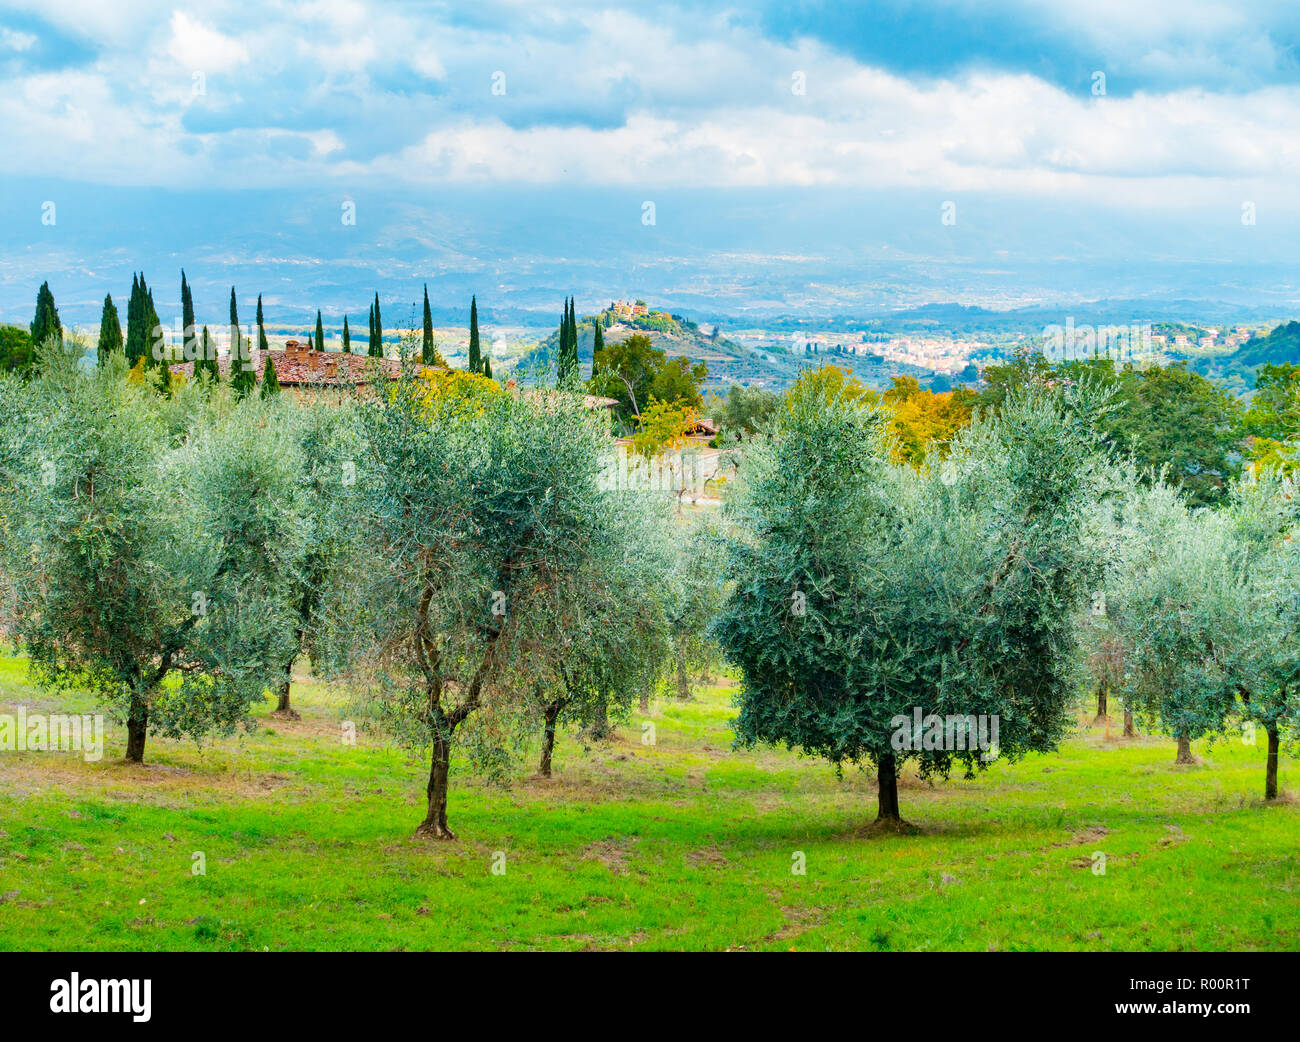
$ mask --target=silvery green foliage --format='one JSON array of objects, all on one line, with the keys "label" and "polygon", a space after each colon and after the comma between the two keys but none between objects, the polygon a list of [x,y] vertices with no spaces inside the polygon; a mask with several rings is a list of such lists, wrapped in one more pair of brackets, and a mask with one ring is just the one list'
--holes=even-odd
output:
[{"label": "silvery green foliage", "polygon": [[1010,400],[999,415],[981,417],[954,441],[949,466],[925,475],[889,461],[887,418],[873,407],[838,396],[796,392],[747,465],[747,481],[728,513],[735,527],[726,574],[735,583],[711,629],[726,655],[744,674],[737,730],[739,743],[778,742],[839,762],[915,756],[923,773],[946,773],[954,760],[983,767],[978,750],[898,751],[892,744],[896,717],[927,714],[1000,716],[1000,753],[1009,757],[1053,748],[1067,730],[1078,632],[1073,620],[1101,570],[1098,547],[1085,530],[1088,506],[1107,493],[1111,477],[1092,426],[1103,400],[1085,386],[1054,399],[1033,390]]},{"label": "silvery green foliage", "polygon": [[356,524],[358,469],[365,457],[357,402],[349,396],[334,398],[319,397],[300,403],[293,413],[292,435],[296,437],[301,463],[297,476],[299,515],[296,544],[301,553],[292,570],[294,586],[290,599],[296,613],[295,648],[310,654],[315,673],[327,676],[345,669],[347,664],[337,656],[348,651],[346,642],[336,648],[329,638],[353,620],[332,618],[328,615],[348,599],[337,596],[335,590],[364,581],[358,573],[369,567],[360,550],[366,541]]},{"label": "silvery green foliage", "polygon": [[1266,629],[1255,609],[1258,592],[1251,580],[1248,555],[1236,522],[1228,513],[1189,508],[1182,494],[1162,483],[1135,490],[1125,504],[1118,563],[1107,591],[1107,610],[1122,650],[1120,691],[1126,705],[1157,721],[1168,734],[1192,739],[1220,731],[1233,707],[1240,686],[1255,668]]},{"label": "silvery green foliage", "polygon": [[[638,669],[638,648],[622,639],[638,632],[636,589],[657,571],[652,555],[638,559],[637,534],[648,521],[630,498],[600,489],[608,441],[601,421],[571,396],[553,393],[503,394],[441,405],[421,401],[406,381],[391,386],[361,410],[366,456],[359,470],[357,528],[366,535],[367,575],[347,594],[352,627],[336,639],[353,641],[358,679],[365,680],[369,707],[392,732],[415,746],[446,739],[479,708],[490,726],[511,726],[532,719],[539,685],[551,689],[569,682],[575,693],[623,695],[626,685],[609,686],[602,671],[624,678]],[[657,625],[651,612],[644,631],[653,635]]]},{"label": "silvery green foliage", "polygon": [[1247,661],[1243,663],[1238,688],[1242,716],[1271,729],[1292,730],[1300,725],[1300,567],[1300,495],[1293,479],[1271,468],[1256,476],[1248,474],[1230,489],[1226,513],[1244,555],[1244,565],[1251,598],[1249,623],[1252,642]]},{"label": "silvery green foliage", "polygon": [[128,378],[120,360],[95,370],[50,366],[20,391],[13,383],[0,383],[0,450],[9,536],[21,550],[7,562],[16,595],[15,635],[29,654],[34,675],[44,684],[85,686],[97,691],[123,719],[147,709],[149,730],[175,736],[227,732],[246,718],[249,705],[260,699],[283,642],[283,573],[298,551],[295,478],[298,458],[290,440],[279,436],[288,420],[284,412],[251,404],[233,412],[189,395],[172,400]]},{"label": "silvery green foliage", "polygon": [[514,665],[513,685],[531,681],[538,685],[537,706],[558,705],[560,721],[578,725],[625,716],[642,695],[648,695],[668,655],[670,578],[682,534],[674,529],[667,500],[652,493],[605,490],[594,496],[591,543],[574,560],[560,617],[539,611],[530,623],[538,639],[553,643],[553,654],[532,656]]},{"label": "silvery green foliage", "polygon": [[689,672],[706,669],[718,652],[716,645],[707,635],[708,627],[724,598],[724,545],[716,526],[707,519],[692,523],[679,519],[668,533],[670,564],[663,587],[664,606],[672,647],[672,670],[676,675],[677,695],[683,697],[689,696]]}]

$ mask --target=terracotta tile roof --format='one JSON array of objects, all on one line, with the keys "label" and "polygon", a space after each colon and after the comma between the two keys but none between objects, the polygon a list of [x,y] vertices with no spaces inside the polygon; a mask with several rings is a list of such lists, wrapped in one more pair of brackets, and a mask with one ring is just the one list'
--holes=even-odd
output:
[{"label": "terracotta tile roof", "polygon": [[[260,383],[265,362],[264,355],[269,354],[280,385],[300,387],[345,386],[363,386],[370,383],[376,364],[391,378],[400,377],[403,363],[396,359],[380,359],[361,354],[309,351],[295,341],[287,341],[285,350],[260,351],[254,348],[250,353],[257,379]],[[194,362],[183,362],[169,367],[172,372],[193,377]],[[223,379],[229,379],[230,357],[228,353],[218,357],[218,366]]]}]

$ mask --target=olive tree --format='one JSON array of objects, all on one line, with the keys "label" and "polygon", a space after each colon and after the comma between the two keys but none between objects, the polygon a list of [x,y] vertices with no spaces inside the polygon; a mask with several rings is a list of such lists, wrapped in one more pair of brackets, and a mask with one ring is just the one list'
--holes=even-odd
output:
[{"label": "olive tree", "polygon": [[1086,598],[1097,571],[1096,549],[1084,527],[1085,506],[1104,492],[1106,470],[1093,429],[1098,400],[1085,387],[1056,399],[1033,389],[1013,397],[998,416],[983,416],[959,436],[942,471],[921,473],[891,462],[887,417],[862,397],[825,381],[802,381],[791,390],[765,441],[751,456],[748,480],[730,509],[728,576],[734,583],[711,629],[725,654],[742,672],[736,740],[741,744],[784,743],[832,761],[871,763],[877,771],[880,804],[874,829],[904,829],[898,808],[897,775],[905,760],[915,759],[923,776],[946,775],[955,761],[980,769],[998,754],[1010,758],[1055,747],[1067,729],[1078,644],[1073,614]]},{"label": "olive tree", "polygon": [[[24,413],[0,406],[0,458],[6,459],[10,535],[24,552],[9,556],[14,635],[28,655],[34,678],[47,687],[85,687],[99,694],[127,726],[126,759],[141,763],[148,733],[199,738],[211,732],[229,733],[260,698],[283,655],[285,565],[296,555],[295,449],[276,435],[277,411],[253,404],[236,410],[189,391],[173,399],[154,395],[149,382],[129,379],[123,362],[112,362],[92,371],[52,363],[23,391],[32,397]],[[28,426],[16,430],[15,414]],[[6,382],[0,396],[14,392]]]},{"label": "olive tree", "polygon": [[1220,733],[1235,705],[1239,687],[1260,650],[1259,617],[1255,612],[1245,550],[1232,518],[1222,512],[1189,508],[1183,494],[1161,482],[1130,496],[1124,511],[1124,537],[1106,597],[1107,612],[1120,650],[1119,684],[1124,701],[1177,740],[1177,764],[1195,763],[1190,744],[1202,736]]},{"label": "olive tree", "polygon": [[1267,745],[1264,794],[1267,801],[1278,798],[1278,759],[1283,736],[1294,735],[1300,720],[1300,555],[1299,501],[1294,479],[1272,469],[1238,480],[1230,490],[1227,512],[1243,551],[1246,580],[1251,593],[1248,618],[1237,623],[1248,627],[1253,638],[1240,665],[1237,687],[1241,714],[1252,738],[1256,724],[1265,730]]},{"label": "olive tree", "polygon": [[570,576],[568,594],[555,603],[564,615],[557,619],[535,618],[544,639],[555,643],[548,654],[530,654],[511,683],[532,683],[541,717],[542,737],[538,774],[550,778],[556,734],[563,723],[607,730],[611,718],[627,715],[635,701],[644,704],[668,654],[669,622],[666,607],[673,548],[666,502],[650,493],[606,490],[598,499],[597,525],[586,560]]},{"label": "olive tree", "polygon": [[574,593],[598,578],[592,559],[601,552],[606,494],[600,489],[607,440],[602,418],[583,408],[580,396],[557,393],[512,394],[499,390],[466,399],[426,395],[419,380],[408,377],[380,389],[361,411],[366,451],[358,482],[369,574],[353,616],[364,622],[370,651],[358,659],[377,716],[402,740],[431,750],[426,813],[417,833],[452,840],[447,811],[452,749],[457,730],[474,713],[517,715],[522,701],[535,698],[531,678],[556,674],[563,658],[564,635],[584,599]]},{"label": "olive tree", "polygon": [[665,589],[665,595],[672,646],[672,668],[678,700],[687,701],[692,697],[691,671],[706,671],[718,651],[707,633],[709,623],[722,603],[724,581],[719,542],[709,526],[702,526],[689,537],[684,531],[676,543]]},{"label": "olive tree", "polygon": [[348,397],[321,397],[300,404],[287,418],[285,434],[296,438],[298,449],[298,525],[296,546],[301,552],[285,571],[291,585],[289,596],[292,609],[291,640],[276,693],[276,714],[295,719],[298,715],[290,704],[294,662],[299,654],[328,655],[323,645],[333,627],[323,615],[331,602],[327,592],[333,584],[350,581],[349,572],[356,564],[357,534],[351,530],[351,492],[355,484],[355,461],[361,450],[355,402]]}]

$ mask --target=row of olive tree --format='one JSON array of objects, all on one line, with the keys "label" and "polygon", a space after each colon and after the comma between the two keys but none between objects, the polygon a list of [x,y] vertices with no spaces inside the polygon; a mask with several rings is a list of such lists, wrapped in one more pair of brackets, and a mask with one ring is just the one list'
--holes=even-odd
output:
[{"label": "row of olive tree", "polygon": [[1190,509],[1183,494],[1161,483],[1132,489],[1115,519],[1115,552],[1092,628],[1094,639],[1108,648],[1109,680],[1130,713],[1135,712],[1177,740],[1177,763],[1193,764],[1191,742],[1237,729],[1248,742],[1258,726],[1267,735],[1266,800],[1277,797],[1277,765],[1282,736],[1293,733],[1300,719],[1296,688],[1300,675],[1300,558],[1297,554],[1297,504],[1294,483],[1276,472],[1249,474],[1229,487],[1226,505],[1220,510]]},{"label": "row of olive tree", "polygon": [[0,381],[0,520],[4,532],[1,566],[8,588],[4,627],[29,656],[33,676],[46,687],[84,687],[100,694],[127,725],[126,759],[142,762],[148,733],[201,738],[212,732],[228,733],[247,719],[249,708],[264,697],[268,677],[292,656],[290,611],[304,550],[297,415],[285,405],[249,401],[235,409],[227,394],[210,395],[193,385],[173,397],[158,395],[146,380],[131,379],[120,359],[96,371],[78,365],[81,344],[42,344],[43,362],[27,383],[7,377]]},{"label": "row of olive tree", "polygon": [[432,749],[425,833],[447,837],[446,804],[453,741],[461,724],[477,713],[498,732],[542,731],[541,773],[549,774],[556,730],[624,713],[656,684],[666,663],[680,598],[672,594],[680,547],[657,500],[607,491],[601,484],[608,433],[575,395],[512,395],[480,377],[444,387],[410,376],[361,398],[237,400],[220,384],[192,382],[168,397],[113,359],[94,369],[76,364],[76,345],[52,345],[30,381],[0,380],[0,571],[5,587],[3,627],[28,654],[35,679],[49,687],[86,687],[99,693],[127,727],[127,759],[140,762],[148,734],[201,738],[250,725],[250,709],[273,690],[287,713],[292,663],[306,651],[323,674],[347,677],[395,736]]},{"label": "row of olive tree", "polygon": [[946,775],[956,762],[972,773],[993,758],[970,734],[985,718],[999,720],[994,757],[1054,749],[1072,724],[1075,695],[1089,676],[1121,699],[1130,733],[1134,715],[1177,739],[1179,763],[1191,762],[1191,741],[1238,725],[1267,734],[1266,798],[1276,798],[1279,747],[1300,728],[1300,497],[1292,482],[1270,471],[1235,483],[1222,509],[1192,509],[1184,494],[1107,451],[1097,433],[1110,396],[1092,384],[1028,385],[959,434],[946,463],[922,472],[892,463],[888,419],[854,383],[822,369],[799,380],[747,461],[745,486],[731,506],[727,575],[733,584],[711,631],[742,675],[739,743],[779,742],[842,763],[873,764],[880,786],[877,828],[898,829],[897,775],[905,759],[916,759],[922,776]]}]

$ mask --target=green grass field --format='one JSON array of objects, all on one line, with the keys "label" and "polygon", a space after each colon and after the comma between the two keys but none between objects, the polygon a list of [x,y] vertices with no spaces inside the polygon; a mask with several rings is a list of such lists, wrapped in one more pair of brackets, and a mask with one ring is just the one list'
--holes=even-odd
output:
[{"label": "green grass field", "polygon": [[[1295,763],[1284,759],[1277,805],[1262,805],[1264,748],[1230,740],[1195,748],[1204,765],[1178,768],[1168,739],[1123,740],[1087,726],[1057,754],[994,767],[976,780],[929,784],[907,775],[899,792],[904,816],[923,829],[917,836],[866,838],[856,833],[875,816],[874,778],[778,750],[732,751],[730,689],[707,689],[692,704],[658,703],[651,715],[658,742],[643,746],[639,715],[612,742],[587,751],[569,734],[559,740],[553,781],[520,775],[506,788],[455,774],[450,807],[454,844],[416,839],[427,767],[362,732],[354,747],[339,739],[343,695],[310,683],[294,687],[301,722],[262,719],[255,733],[203,747],[150,738],[144,767],[123,764],[124,732],[111,724],[102,761],[87,764],[78,753],[0,753],[0,949],[138,950],[439,949],[550,949],[1189,950],[1300,949],[1300,820]],[[0,711],[85,712],[93,702],[31,688],[22,661],[0,658]],[[207,874],[192,874],[195,852],[202,852]],[[1093,872],[1095,852],[1105,853],[1105,874]],[[800,852],[807,874],[791,873]]]}]

